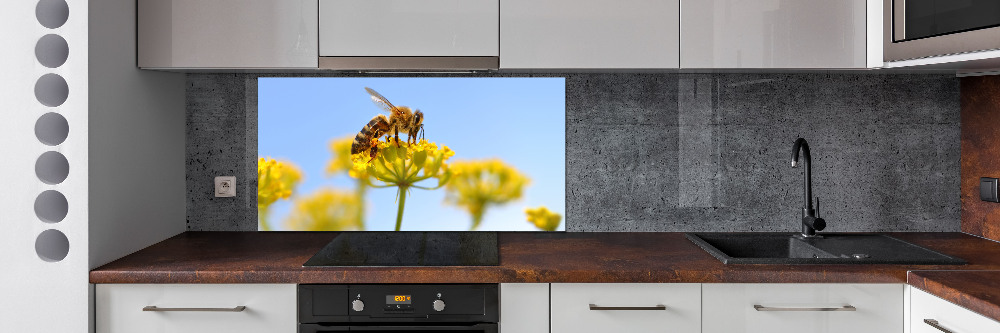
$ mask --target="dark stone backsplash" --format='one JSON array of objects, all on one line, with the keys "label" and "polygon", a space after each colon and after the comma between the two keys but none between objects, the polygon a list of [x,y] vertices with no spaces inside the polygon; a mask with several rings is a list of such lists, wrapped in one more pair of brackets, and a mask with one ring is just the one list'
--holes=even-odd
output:
[{"label": "dark stone backsplash", "polygon": [[[802,170],[790,168],[791,144],[798,137],[809,139],[813,160],[813,192],[821,201],[821,214],[829,223],[828,231],[958,231],[960,227],[959,172],[960,154],[959,79],[948,75],[840,73],[780,74],[567,74],[566,79],[566,231],[797,231],[802,201]],[[188,230],[256,230],[256,74],[189,74],[187,80]],[[216,175],[237,175],[237,198],[213,198],[212,180]]]}]

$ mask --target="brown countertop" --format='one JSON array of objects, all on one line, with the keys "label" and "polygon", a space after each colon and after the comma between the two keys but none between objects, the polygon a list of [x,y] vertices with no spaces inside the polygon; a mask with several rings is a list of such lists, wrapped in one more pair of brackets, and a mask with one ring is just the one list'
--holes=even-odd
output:
[{"label": "brown countertop", "polygon": [[518,282],[637,282],[716,283],[906,283],[909,270],[1000,270],[1000,244],[962,233],[892,233],[894,237],[966,260],[970,263],[962,266],[890,265],[725,265],[686,239],[682,233],[554,233],[508,232],[499,233],[500,265],[482,267],[304,267],[300,266],[336,236],[336,232],[186,232],[98,268],[90,273],[90,283],[495,283]]},{"label": "brown countertop", "polygon": [[961,270],[959,271],[912,271],[908,273],[908,283],[917,288],[995,320],[1000,321],[1000,271],[973,271]]},{"label": "brown countertop", "polygon": [[499,233],[500,265],[484,267],[304,267],[300,266],[336,236],[337,232],[186,232],[98,268],[90,272],[90,283],[462,283],[557,282],[782,283],[906,283],[996,320],[1000,317],[1000,243],[960,233],[890,233],[894,237],[969,261],[965,265],[725,265],[686,239],[682,233]]}]

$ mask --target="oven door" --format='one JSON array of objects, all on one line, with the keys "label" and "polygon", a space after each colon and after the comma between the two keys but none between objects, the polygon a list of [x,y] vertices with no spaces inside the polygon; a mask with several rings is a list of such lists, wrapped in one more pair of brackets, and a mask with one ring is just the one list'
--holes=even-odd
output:
[{"label": "oven door", "polygon": [[332,326],[328,326],[316,324],[300,324],[299,333],[349,332],[385,333],[406,332],[437,332],[460,333],[498,333],[498,325],[494,323],[479,323],[481,324],[458,325],[377,325]]},{"label": "oven door", "polygon": [[883,0],[884,20],[884,61],[896,61],[971,52],[1000,49],[1000,1],[990,0]]}]

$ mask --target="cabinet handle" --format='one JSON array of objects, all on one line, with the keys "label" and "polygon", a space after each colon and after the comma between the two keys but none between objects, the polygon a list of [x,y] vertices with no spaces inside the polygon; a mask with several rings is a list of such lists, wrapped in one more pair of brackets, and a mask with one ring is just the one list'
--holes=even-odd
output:
[{"label": "cabinet handle", "polygon": [[786,312],[795,311],[854,311],[858,310],[853,306],[851,305],[847,305],[840,307],[769,307],[757,304],[753,306],[756,311],[782,311]]},{"label": "cabinet handle", "polygon": [[600,306],[593,304],[589,304],[590,310],[666,310],[666,305],[659,305],[644,307],[616,307]]},{"label": "cabinet handle", "polygon": [[941,326],[937,320],[931,319],[925,319],[922,321],[928,325],[941,331],[947,333],[954,333],[954,332]]},{"label": "cabinet handle", "polygon": [[144,306],[142,311],[169,312],[243,312],[246,308],[246,306],[238,306],[231,308],[162,308],[155,306]]}]

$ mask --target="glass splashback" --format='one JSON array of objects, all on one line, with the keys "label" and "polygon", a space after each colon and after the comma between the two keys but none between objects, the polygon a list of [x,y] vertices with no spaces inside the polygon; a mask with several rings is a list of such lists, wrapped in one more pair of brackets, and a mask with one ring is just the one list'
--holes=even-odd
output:
[{"label": "glass splashback", "polygon": [[283,78],[258,78],[258,218],[260,230],[469,231],[564,230],[565,202],[565,82],[563,78]]}]

